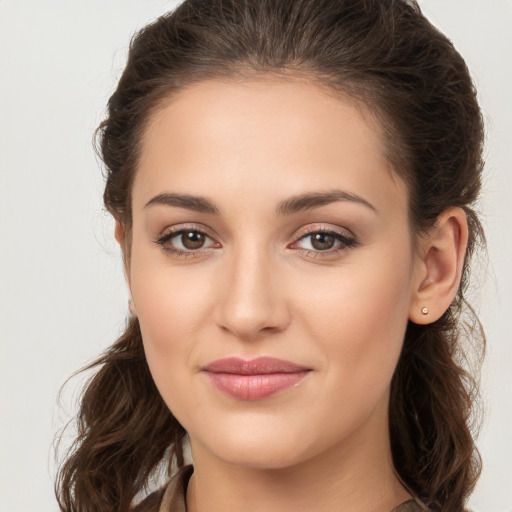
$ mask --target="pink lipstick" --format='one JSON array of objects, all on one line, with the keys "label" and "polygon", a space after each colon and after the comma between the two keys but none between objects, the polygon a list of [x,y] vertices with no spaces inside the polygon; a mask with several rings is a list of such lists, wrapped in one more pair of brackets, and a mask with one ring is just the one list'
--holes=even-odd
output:
[{"label": "pink lipstick", "polygon": [[262,357],[247,361],[237,358],[227,358],[214,361],[201,369],[209,378],[212,384],[223,393],[241,400],[257,400],[266,398],[299,383],[312,370],[285,360],[267,357]]}]

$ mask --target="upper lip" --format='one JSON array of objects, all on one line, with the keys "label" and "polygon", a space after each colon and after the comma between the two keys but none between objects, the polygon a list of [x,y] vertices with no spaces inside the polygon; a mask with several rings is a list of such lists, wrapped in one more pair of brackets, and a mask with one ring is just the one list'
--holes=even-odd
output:
[{"label": "upper lip", "polygon": [[311,369],[289,361],[270,357],[261,357],[250,360],[244,360],[240,358],[232,357],[216,360],[201,368],[204,371],[215,373],[224,373],[242,375],[259,375],[277,373],[293,373],[307,371]]}]

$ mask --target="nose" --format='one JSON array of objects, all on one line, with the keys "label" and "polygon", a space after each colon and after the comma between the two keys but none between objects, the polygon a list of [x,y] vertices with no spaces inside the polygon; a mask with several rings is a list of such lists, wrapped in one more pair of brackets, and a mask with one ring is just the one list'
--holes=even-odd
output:
[{"label": "nose", "polygon": [[288,326],[290,319],[289,307],[285,299],[280,280],[279,270],[269,257],[249,250],[234,256],[226,262],[222,274],[216,309],[216,321],[221,329],[228,332],[242,340],[255,340],[266,334],[274,333],[282,331]]}]

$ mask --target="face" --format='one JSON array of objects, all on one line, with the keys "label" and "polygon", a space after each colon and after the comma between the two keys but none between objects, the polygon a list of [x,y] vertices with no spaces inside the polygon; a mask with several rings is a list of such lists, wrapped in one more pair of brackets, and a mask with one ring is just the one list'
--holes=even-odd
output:
[{"label": "face", "polygon": [[387,442],[387,412],[390,384],[404,338],[414,287],[414,259],[408,221],[408,191],[386,163],[378,125],[350,100],[335,98],[318,86],[298,81],[267,80],[239,83],[205,82],[188,87],[153,116],[145,133],[140,161],[133,187],[133,234],[128,276],[151,373],[166,404],[189,433],[194,456],[203,453],[225,462],[254,467],[287,467],[329,453],[348,453],[352,448]]}]

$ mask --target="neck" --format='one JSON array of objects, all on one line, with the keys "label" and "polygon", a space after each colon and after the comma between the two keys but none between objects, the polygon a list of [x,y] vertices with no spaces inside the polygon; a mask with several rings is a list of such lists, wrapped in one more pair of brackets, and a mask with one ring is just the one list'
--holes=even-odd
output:
[{"label": "neck", "polygon": [[192,512],[219,512],[229,510],[238,510],[246,512],[296,512],[303,511],[330,512],[342,510],[346,512],[388,512],[411,497],[400,483],[393,469],[388,431],[376,436],[374,431],[368,442],[367,433],[360,429],[350,441],[333,447],[314,457],[285,468],[258,468],[235,465],[221,460],[210,452],[192,441],[192,452],[195,468],[187,492],[187,511]]}]

